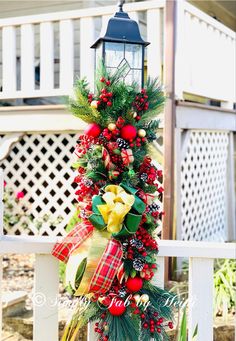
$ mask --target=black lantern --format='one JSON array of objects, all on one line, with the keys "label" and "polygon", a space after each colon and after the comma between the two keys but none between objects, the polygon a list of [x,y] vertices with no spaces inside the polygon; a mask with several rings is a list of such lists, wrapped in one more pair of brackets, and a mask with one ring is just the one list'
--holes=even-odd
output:
[{"label": "black lantern", "polygon": [[91,47],[96,49],[96,65],[100,59],[102,60],[108,70],[112,71],[120,68],[125,65],[126,65],[124,76],[124,80],[127,84],[131,84],[134,81],[143,87],[144,79],[144,49],[149,43],[144,41],[141,36],[137,22],[131,19],[123,10],[123,5],[124,1],[119,1],[119,11],[109,20],[105,36],[98,39]]}]

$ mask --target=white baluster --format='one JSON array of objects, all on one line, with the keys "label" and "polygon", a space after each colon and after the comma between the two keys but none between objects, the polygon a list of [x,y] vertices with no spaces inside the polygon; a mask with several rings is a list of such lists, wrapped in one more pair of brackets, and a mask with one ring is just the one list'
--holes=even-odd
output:
[{"label": "white baluster", "polygon": [[50,22],[40,23],[40,89],[42,90],[46,90],[51,91],[54,87],[54,41],[53,24]]},{"label": "white baluster", "polygon": [[111,17],[111,15],[106,15],[102,16],[102,26],[100,34],[101,37],[105,35],[108,24],[108,22]]},{"label": "white baluster", "polygon": [[199,258],[190,258],[189,261],[189,327],[188,336],[191,341],[195,329],[198,324],[198,333],[197,340],[200,341],[205,340],[209,341],[213,341],[213,274],[213,259]]},{"label": "white baluster", "polygon": [[67,90],[70,92],[73,87],[74,79],[74,32],[73,21],[71,20],[64,20],[60,22],[60,88],[63,89]]},{"label": "white baluster", "polygon": [[24,92],[29,92],[31,93],[34,89],[35,80],[34,59],[34,26],[31,24],[26,24],[21,26],[21,90]]},{"label": "white baluster", "polygon": [[[1,168],[0,169],[0,240],[3,233],[3,201],[2,203],[3,197],[3,172]],[[3,266],[3,258],[0,254],[0,341],[2,340],[2,284]]]},{"label": "white baluster", "polygon": [[94,41],[94,37],[95,29],[94,22],[93,18],[89,17],[87,18],[82,18],[80,21],[80,77],[86,77],[88,81],[90,84],[91,88],[93,88],[94,76],[94,49],[90,48]]},{"label": "white baluster", "polygon": [[134,20],[139,24],[139,17],[138,12],[134,11],[130,12],[128,14],[131,19]]},{"label": "white baluster", "polygon": [[58,265],[59,263],[53,256],[49,255],[40,255],[36,255],[35,268],[34,290],[33,301],[34,313],[33,336],[33,341],[37,341],[50,340],[54,341],[58,340],[58,307],[57,302],[58,296],[59,276],[58,278],[59,269]]},{"label": "white baluster", "polygon": [[161,27],[161,13],[160,9],[152,9],[147,11],[147,41],[151,43],[147,48],[147,61],[148,75],[153,78],[161,76],[162,56],[161,54],[163,37]]},{"label": "white baluster", "polygon": [[2,79],[3,89],[4,93],[9,93],[10,97],[11,95],[12,97],[16,90],[16,34],[15,27],[11,26],[6,26],[8,27],[3,27],[2,32],[2,64],[3,62],[2,69],[2,73],[3,81]]},{"label": "white baluster", "polygon": [[[157,259],[157,271],[154,277],[153,278],[153,284],[163,289],[164,287],[164,282],[165,264],[165,257],[158,256]],[[158,240],[157,241],[158,243]]]}]

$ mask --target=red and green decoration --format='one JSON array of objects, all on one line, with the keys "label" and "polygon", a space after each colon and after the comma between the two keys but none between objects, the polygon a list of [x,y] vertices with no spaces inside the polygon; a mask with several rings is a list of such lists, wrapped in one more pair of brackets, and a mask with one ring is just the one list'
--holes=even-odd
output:
[{"label": "red and green decoration", "polygon": [[157,270],[156,261],[158,250],[155,233],[162,216],[159,203],[162,197],[162,172],[154,164],[150,156],[151,144],[155,139],[159,121],[156,117],[162,111],[165,100],[162,89],[156,80],[148,80],[141,92],[136,85],[126,85],[122,80],[123,70],[118,70],[113,74],[109,74],[105,68],[101,66],[100,75],[96,81],[96,92],[91,94],[85,79],[77,81],[75,89],[75,99],[70,101],[70,109],[75,116],[88,123],[83,135],[79,136],[75,152],[77,159],[74,165],[77,173],[74,181],[77,185],[76,194],[78,205],[76,216],[80,220],[61,243],[57,243],[51,253],[66,264],[66,286],[76,296],[86,297],[90,302],[86,309],[79,305],[65,331],[61,341],[75,341],[80,328],[89,322],[95,321],[95,330],[99,341],[168,340],[167,330],[173,328],[172,317],[172,308],[166,302],[172,298],[171,294],[155,286],[151,281]]}]

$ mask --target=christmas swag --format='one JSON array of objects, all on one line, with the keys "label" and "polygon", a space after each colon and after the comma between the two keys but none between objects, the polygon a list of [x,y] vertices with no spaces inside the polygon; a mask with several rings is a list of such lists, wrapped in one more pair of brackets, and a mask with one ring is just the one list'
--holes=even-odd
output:
[{"label": "christmas swag", "polygon": [[151,144],[156,138],[156,132],[159,122],[156,118],[163,108],[165,100],[162,89],[156,80],[149,80],[140,92],[136,84],[126,85],[122,77],[125,70],[121,69],[110,75],[103,65],[97,73],[96,88],[95,94],[89,93],[88,84],[84,79],[77,81],[75,89],[75,99],[70,101],[70,108],[74,115],[89,123],[84,133],[79,137],[75,152],[77,159],[74,165],[77,172],[75,179],[77,186],[76,194],[78,202],[78,206],[75,217],[76,224],[63,241],[56,244],[52,254],[66,264],[66,286],[76,296],[85,298],[90,301],[85,310],[84,305],[79,304],[70,322],[66,327],[62,340],[67,341],[77,340],[79,329],[88,322],[95,321],[95,330],[99,341],[131,341],[168,340],[167,330],[173,328],[170,303],[171,294],[155,286],[151,281],[156,271],[156,257],[158,253],[158,245],[156,241],[156,232],[162,213],[158,204],[161,200],[163,189],[160,185],[162,181],[162,172],[154,165],[150,156]]}]

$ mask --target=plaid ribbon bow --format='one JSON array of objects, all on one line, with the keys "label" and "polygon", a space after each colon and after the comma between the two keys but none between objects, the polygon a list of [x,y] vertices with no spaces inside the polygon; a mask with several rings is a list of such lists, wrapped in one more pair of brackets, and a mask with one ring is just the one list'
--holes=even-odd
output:
[{"label": "plaid ribbon bow", "polygon": [[[96,261],[93,258],[92,263],[93,265],[95,263],[94,269],[92,276],[85,275],[86,278],[90,278],[86,284],[86,289],[84,292],[84,284],[82,293],[79,289],[76,292],[77,295],[92,293],[97,294],[102,294],[106,293],[109,289],[122,263],[121,259],[123,254],[122,247],[120,242],[114,239],[108,239],[107,244],[101,258]],[[94,229],[93,225],[88,221],[84,221],[84,222],[77,224],[75,228],[64,238],[62,242],[56,243],[52,251],[52,255],[65,263],[68,263],[70,257],[73,257],[73,254],[77,252],[78,253],[80,247],[82,248],[84,242],[90,237],[92,237]],[[86,268],[85,271],[86,274]]]}]

